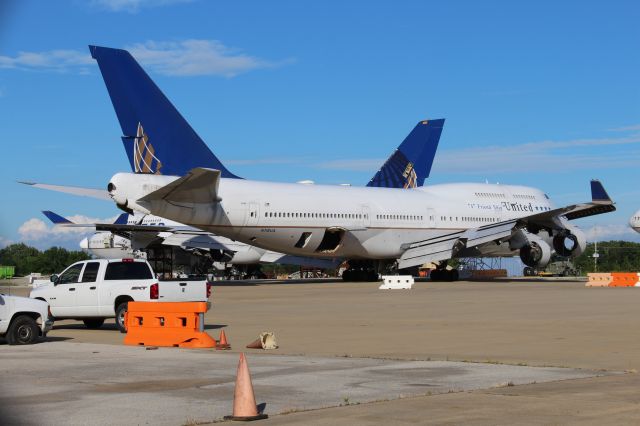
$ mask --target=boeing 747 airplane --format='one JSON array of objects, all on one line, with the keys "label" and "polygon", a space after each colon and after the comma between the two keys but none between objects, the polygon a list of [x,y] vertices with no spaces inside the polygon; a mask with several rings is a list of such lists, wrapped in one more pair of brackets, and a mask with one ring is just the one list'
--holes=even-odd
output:
[{"label": "boeing 747 airplane", "polygon": [[614,211],[615,207],[600,182],[591,181],[591,202],[557,208],[542,190],[524,186],[460,183],[419,187],[411,182],[411,172],[404,178],[411,191],[392,188],[286,184],[242,179],[230,172],[212,153],[208,167],[196,167],[189,170],[173,170],[174,176],[166,176],[162,159],[177,156],[185,158],[209,155],[203,142],[127,51],[90,46],[92,57],[97,60],[116,110],[116,100],[126,100],[126,114],[117,114],[126,139],[130,139],[144,148],[135,160],[140,161],[142,174],[118,173],[108,182],[108,193],[121,209],[157,215],[269,250],[310,257],[338,257],[350,259],[346,279],[374,279],[383,268],[396,263],[399,269],[436,261],[443,267],[448,259],[457,257],[518,255],[527,266],[542,267],[548,263],[553,251],[564,256],[581,254],[586,244],[584,233],[570,222],[574,219]]}]

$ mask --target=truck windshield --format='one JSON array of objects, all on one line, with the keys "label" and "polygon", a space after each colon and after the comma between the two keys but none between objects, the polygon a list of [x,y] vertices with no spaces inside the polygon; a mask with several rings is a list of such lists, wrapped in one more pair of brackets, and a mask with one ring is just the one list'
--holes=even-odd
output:
[{"label": "truck windshield", "polygon": [[104,280],[116,280],[139,279],[152,279],[153,277],[150,269],[146,263],[142,262],[112,262],[107,265],[107,267]]}]

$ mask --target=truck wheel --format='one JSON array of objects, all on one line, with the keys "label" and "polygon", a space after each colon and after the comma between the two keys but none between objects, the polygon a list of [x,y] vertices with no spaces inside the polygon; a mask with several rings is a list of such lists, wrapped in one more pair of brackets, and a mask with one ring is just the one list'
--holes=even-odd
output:
[{"label": "truck wheel", "polygon": [[126,333],[124,318],[125,314],[127,311],[128,302],[124,302],[119,305],[118,306],[116,310],[116,316],[115,321],[118,328],[121,333]]},{"label": "truck wheel", "polygon": [[103,325],[104,321],[104,319],[87,319],[83,320],[84,323],[87,328],[91,329],[95,329],[99,328]]},{"label": "truck wheel", "polygon": [[34,319],[26,315],[22,315],[15,318],[11,323],[7,332],[6,338],[9,345],[19,345],[32,344],[36,342],[39,336],[39,329],[38,325]]}]

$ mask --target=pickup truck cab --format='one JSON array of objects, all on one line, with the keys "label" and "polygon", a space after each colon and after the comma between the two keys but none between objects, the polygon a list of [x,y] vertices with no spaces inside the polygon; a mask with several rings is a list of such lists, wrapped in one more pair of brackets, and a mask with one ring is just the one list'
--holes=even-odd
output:
[{"label": "pickup truck cab", "polygon": [[0,337],[4,337],[10,345],[19,345],[35,343],[39,337],[45,337],[47,333],[51,329],[53,322],[49,317],[48,307],[47,303],[41,301],[28,298],[0,294]]},{"label": "pickup truck cab", "polygon": [[52,275],[50,282],[34,283],[34,287],[30,294],[31,298],[43,300],[49,303],[52,315],[56,319],[71,319],[82,320],[88,328],[100,328],[106,318],[115,318],[119,331],[124,332],[124,316],[129,301],[166,301],[170,302],[189,301],[207,301],[210,294],[210,287],[206,280],[196,281],[181,280],[175,281],[159,281],[156,277],[147,261],[142,259],[97,259],[74,263],[58,275]]}]

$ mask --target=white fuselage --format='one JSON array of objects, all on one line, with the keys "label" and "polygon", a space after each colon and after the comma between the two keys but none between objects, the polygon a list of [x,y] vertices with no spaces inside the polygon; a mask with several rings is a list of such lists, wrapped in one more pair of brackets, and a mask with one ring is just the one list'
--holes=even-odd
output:
[{"label": "white fuselage", "polygon": [[[132,240],[109,232],[102,231],[84,239],[79,243],[82,249],[97,258],[110,259],[115,259],[133,256],[134,251],[144,249],[152,242],[160,239],[163,245],[175,246],[187,249],[217,249],[232,253],[232,258],[225,263],[236,265],[254,265],[262,262],[299,264],[307,266],[328,267],[327,261],[320,261],[312,259],[298,259],[279,253],[235,241],[222,236],[210,234],[202,234],[194,235],[187,232],[177,233],[171,231],[159,233],[134,231]],[[193,229],[184,224],[154,215],[130,215],[127,219],[127,225],[147,226],[152,232],[155,227],[169,227],[186,231]]]},{"label": "white fuselage", "polygon": [[81,240],[79,244],[82,250],[87,253],[92,255],[97,258],[108,259],[112,259],[132,257],[133,253],[130,240],[126,238],[116,235],[110,232],[98,232]]},{"label": "white fuselage", "polygon": [[635,231],[640,233],[640,210],[639,210],[634,213],[634,214],[630,219],[629,223],[632,229],[636,230]]},{"label": "white fuselage", "polygon": [[[412,189],[398,189],[277,183],[221,178],[217,194],[221,201],[200,204],[170,203],[163,200],[140,202],[137,207],[160,216],[266,249],[301,256],[384,259],[394,259],[402,255],[404,244],[505,220],[534,215],[553,208],[549,198],[538,189],[521,186],[469,183],[436,185]],[[177,179],[176,177],[126,174],[122,173],[114,176],[111,180],[120,191],[116,195],[121,202],[125,198],[133,204],[145,195]],[[503,248],[487,255],[511,255],[514,251]],[[327,232],[336,232],[341,241],[326,240]]]}]

